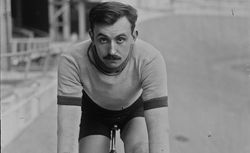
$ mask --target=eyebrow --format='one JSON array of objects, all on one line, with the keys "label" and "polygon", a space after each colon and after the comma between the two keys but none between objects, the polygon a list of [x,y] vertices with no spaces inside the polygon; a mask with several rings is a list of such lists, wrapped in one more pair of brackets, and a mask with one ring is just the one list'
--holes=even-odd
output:
[{"label": "eyebrow", "polygon": [[99,36],[108,37],[107,35],[100,33],[95,37],[101,37]]},{"label": "eyebrow", "polygon": [[[108,36],[102,33],[100,33],[95,37],[107,37],[110,38]],[[123,36],[127,37],[128,36],[124,33],[117,35],[116,38],[119,37]]]}]

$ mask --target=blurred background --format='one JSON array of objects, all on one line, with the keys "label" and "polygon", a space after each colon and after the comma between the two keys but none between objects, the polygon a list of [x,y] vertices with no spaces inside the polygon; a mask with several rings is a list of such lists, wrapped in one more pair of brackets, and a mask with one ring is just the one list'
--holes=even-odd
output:
[{"label": "blurred background", "polygon": [[[250,0],[244,0],[118,0],[132,5],[138,9],[139,19],[138,23],[139,37],[151,43],[161,51],[166,61],[168,74],[170,129],[170,147],[172,153],[250,153]],[[0,0],[0,15],[1,91],[1,152],[6,153],[56,153],[56,126],[57,66],[58,58],[62,52],[67,52],[69,47],[73,44],[88,38],[88,12],[90,8],[102,1],[100,0]],[[123,152],[122,143],[119,139],[118,151]]]}]

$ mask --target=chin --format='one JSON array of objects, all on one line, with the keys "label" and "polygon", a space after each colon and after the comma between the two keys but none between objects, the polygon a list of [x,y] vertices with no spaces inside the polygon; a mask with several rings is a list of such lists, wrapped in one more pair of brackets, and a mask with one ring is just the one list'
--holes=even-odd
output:
[{"label": "chin", "polygon": [[110,68],[115,68],[119,67],[119,64],[114,63],[106,65]]},{"label": "chin", "polygon": [[120,63],[118,62],[114,62],[110,63],[107,63],[106,66],[110,68],[116,68],[120,66]]}]

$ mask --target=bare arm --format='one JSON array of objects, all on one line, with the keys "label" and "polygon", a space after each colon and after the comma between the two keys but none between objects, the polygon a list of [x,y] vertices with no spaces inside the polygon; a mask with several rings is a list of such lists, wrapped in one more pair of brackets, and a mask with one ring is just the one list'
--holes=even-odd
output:
[{"label": "bare arm", "polygon": [[78,152],[78,142],[79,130],[79,126],[81,115],[81,107],[77,106],[58,105],[58,111],[57,130],[57,153],[74,153]]},{"label": "bare arm", "polygon": [[161,108],[150,109],[145,111],[145,117],[148,131],[149,139],[149,153],[170,153],[169,142],[169,126],[168,111],[168,107],[159,107]]}]

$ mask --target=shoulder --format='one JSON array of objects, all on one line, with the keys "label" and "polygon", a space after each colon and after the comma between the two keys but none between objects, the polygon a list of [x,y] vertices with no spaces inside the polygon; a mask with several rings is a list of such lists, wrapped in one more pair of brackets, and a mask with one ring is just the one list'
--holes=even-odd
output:
[{"label": "shoulder", "polygon": [[136,59],[144,63],[146,62],[147,63],[153,60],[161,59],[162,57],[161,52],[152,45],[149,43],[143,40],[139,39],[137,39],[134,48],[134,57],[136,57]]},{"label": "shoulder", "polygon": [[75,63],[78,63],[80,61],[86,61],[88,48],[90,46],[91,42],[90,40],[86,40],[69,46],[64,50],[66,51],[62,53],[60,57],[60,61],[62,62],[66,60],[67,61]]}]

